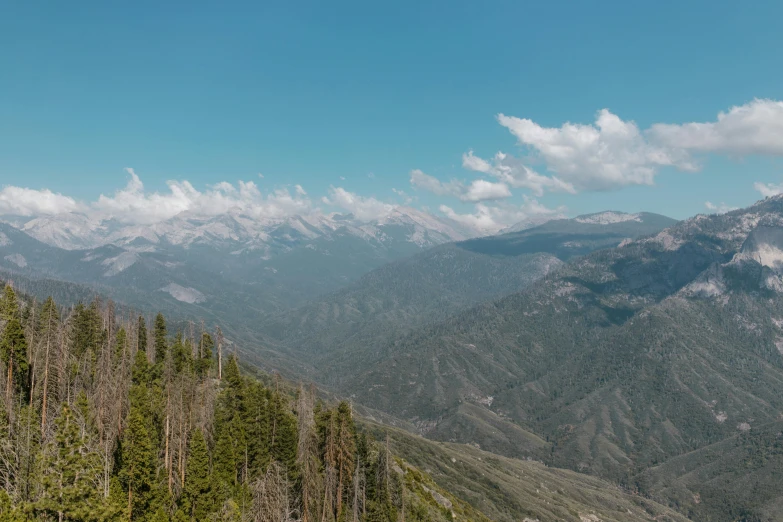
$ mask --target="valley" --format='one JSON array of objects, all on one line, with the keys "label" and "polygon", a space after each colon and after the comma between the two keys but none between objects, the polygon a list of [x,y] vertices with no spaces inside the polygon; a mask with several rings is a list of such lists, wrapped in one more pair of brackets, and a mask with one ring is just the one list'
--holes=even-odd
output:
[{"label": "valley", "polygon": [[[71,303],[105,295],[130,310],[164,310],[177,325],[219,323],[232,350],[257,368],[316,383],[329,397],[350,399],[378,439],[390,432],[396,452],[419,469],[427,469],[435,482],[494,520],[586,520],[592,514],[602,520],[686,519],[707,520],[719,513],[775,517],[778,494],[757,486],[753,492],[734,486],[736,480],[765,480],[780,467],[775,427],[783,411],[782,303],[780,293],[782,200],[773,197],[746,209],[676,222],[660,215],[607,212],[570,219],[555,219],[495,236],[465,239],[419,229],[426,220],[376,224],[376,236],[359,238],[349,226],[295,241],[267,256],[245,236],[241,255],[234,235],[216,242],[191,236],[177,245],[162,236],[142,247],[140,236],[79,249],[99,236],[44,242],[29,235],[32,226],[3,225],[3,271],[22,291],[42,299],[50,294]],[[446,464],[455,459],[464,463],[460,472]],[[307,277],[321,280],[321,285],[309,285]]]}]

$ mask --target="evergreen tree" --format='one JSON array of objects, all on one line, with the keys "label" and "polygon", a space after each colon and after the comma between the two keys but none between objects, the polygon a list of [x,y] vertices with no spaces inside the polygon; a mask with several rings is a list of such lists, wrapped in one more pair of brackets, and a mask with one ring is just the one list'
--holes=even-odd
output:
[{"label": "evergreen tree", "polygon": [[93,477],[100,472],[101,465],[100,456],[91,449],[70,408],[65,404],[56,422],[56,431],[55,440],[48,447],[40,464],[42,493],[40,497],[33,505],[34,512],[39,515],[48,515],[61,520],[97,521],[103,517],[102,501],[93,481]]},{"label": "evergreen tree", "polygon": [[[210,335],[203,333],[196,348],[177,333],[169,351],[163,315],[156,316],[154,333],[155,363],[151,365],[145,342],[147,335],[144,319],[123,322],[110,305],[95,299],[88,307],[79,304],[69,313],[68,334],[63,339],[56,304],[48,298],[39,309],[18,299],[9,286],[0,296],[0,347],[12,380],[6,401],[0,401],[0,522],[19,522],[23,520],[183,522],[201,521],[362,522],[373,520],[392,522],[403,518],[401,481],[392,468],[388,446],[372,443],[355,429],[350,404],[342,403],[331,410],[321,403],[314,406],[314,393],[300,390],[294,411],[291,397],[276,384],[274,390],[242,374],[235,355],[225,360],[223,380],[208,379],[215,345]],[[409,511],[411,521],[425,520],[427,510]],[[47,404],[64,403],[59,412],[52,409],[46,422]],[[139,340],[135,348],[128,333],[138,328]],[[28,368],[28,357],[35,361],[34,376]],[[33,397],[26,387],[34,379]]]},{"label": "evergreen tree", "polygon": [[5,285],[2,297],[0,300],[0,320],[6,322],[14,317],[18,318],[19,310],[16,294],[11,285]]},{"label": "evergreen tree", "polygon": [[150,379],[150,367],[147,356],[145,351],[140,350],[135,353],[134,362],[132,368],[132,383],[135,385],[146,385]]},{"label": "evergreen tree", "polygon": [[147,419],[145,419],[142,408],[132,404],[127,425],[124,434],[122,448],[122,460],[123,468],[120,474],[127,496],[127,515],[129,520],[142,520],[146,518],[145,514],[152,512],[155,497],[156,457],[154,443],[151,437]]},{"label": "evergreen tree", "polygon": [[138,318],[137,335],[137,350],[141,352],[146,353],[147,349],[147,330],[145,321],[144,317],[140,315]]},{"label": "evergreen tree", "polygon": [[206,442],[201,429],[196,429],[190,439],[188,446],[188,457],[185,475],[185,483],[182,498],[182,508],[191,520],[198,521],[206,520],[213,507],[213,499],[211,493],[211,476],[209,466],[209,456]]},{"label": "evergreen tree", "polygon": [[167,342],[167,331],[165,317],[160,313],[158,313],[155,319],[154,328],[154,340],[155,358],[154,360],[155,364],[161,364],[165,361],[168,349]]},{"label": "evergreen tree", "polygon": [[198,377],[206,377],[212,367],[214,342],[211,335],[205,331],[201,336],[196,368]]},{"label": "evergreen tree", "polygon": [[127,351],[128,346],[127,335],[126,331],[124,327],[120,327],[117,332],[116,335],[114,350],[114,359],[115,363],[120,361],[123,358]]},{"label": "evergreen tree", "polygon": [[28,383],[28,375],[29,365],[27,355],[27,343],[23,327],[16,311],[12,309],[7,322],[0,338],[0,357],[7,368],[6,383],[6,393],[10,395],[14,391],[26,398],[29,392]]},{"label": "evergreen tree", "polygon": [[182,372],[190,367],[192,359],[192,351],[190,345],[183,342],[182,333],[178,332],[171,350],[172,354],[174,370],[176,374],[182,373]]}]

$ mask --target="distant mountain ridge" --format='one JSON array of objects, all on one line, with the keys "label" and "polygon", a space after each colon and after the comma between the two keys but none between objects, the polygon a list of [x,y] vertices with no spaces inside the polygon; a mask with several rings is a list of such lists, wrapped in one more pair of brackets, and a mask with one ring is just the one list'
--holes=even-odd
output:
[{"label": "distant mountain ridge", "polygon": [[526,230],[442,245],[380,267],[341,289],[263,322],[262,331],[288,348],[293,356],[317,364],[319,377],[333,383],[341,379],[340,361],[351,361],[357,367],[376,356],[378,347],[414,328],[446,318],[472,306],[520,291],[558,268],[571,259],[597,249],[612,247],[636,237],[658,232],[677,221],[657,214],[641,213],[626,219],[615,219],[605,223],[584,222],[583,217],[553,220]]},{"label": "distant mountain ridge", "polygon": [[185,212],[166,220],[146,225],[123,223],[114,219],[98,219],[78,212],[36,217],[28,220],[17,218],[12,221],[17,227],[44,243],[64,249],[88,249],[111,244],[137,250],[153,250],[162,244],[185,247],[200,246],[230,247],[257,250],[270,254],[277,248],[286,249],[299,243],[329,236],[338,231],[367,240],[383,241],[386,230],[401,227],[409,229],[406,239],[421,247],[468,238],[476,234],[446,218],[442,218],[408,207],[395,207],[377,219],[361,221],[349,214],[328,214],[316,213],[279,218],[257,217],[237,209],[215,216],[206,217],[191,215]]},{"label": "distant mountain ridge", "polygon": [[112,220],[100,220],[76,213],[36,217],[31,219],[7,218],[0,228],[0,269],[35,278],[55,278],[104,288],[109,295],[120,289],[140,307],[148,300],[144,294],[163,292],[171,297],[172,313],[196,313],[188,305],[203,305],[202,315],[213,310],[227,311],[237,305],[237,315],[248,320],[297,305],[320,294],[340,287],[370,270],[396,259],[414,254],[432,246],[470,237],[470,232],[451,222],[411,208],[392,208],[377,220],[361,221],[347,214],[316,214],[276,219],[259,219],[236,210],[208,218],[182,215],[151,225],[131,225]]}]

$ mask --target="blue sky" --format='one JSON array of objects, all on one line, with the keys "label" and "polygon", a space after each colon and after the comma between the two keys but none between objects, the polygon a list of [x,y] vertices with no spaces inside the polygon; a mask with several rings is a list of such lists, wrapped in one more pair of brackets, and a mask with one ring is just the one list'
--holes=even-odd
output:
[{"label": "blue sky", "polygon": [[[124,187],[130,177],[124,168],[133,167],[147,191],[168,193],[167,180],[187,180],[198,190],[223,181],[253,180],[263,193],[299,184],[316,203],[336,187],[354,195],[390,203],[403,201],[392,188],[417,198],[411,204],[435,210],[446,204],[456,215],[476,213],[476,203],[486,208],[539,205],[576,214],[607,209],[656,211],[679,218],[705,211],[705,201],[743,207],[762,196],[753,183],[783,183],[783,110],[775,102],[783,99],[781,2],[494,2],[331,2],[227,3],[141,2],[12,2],[0,7],[0,186],[47,189],[87,203]],[[607,109],[624,124],[634,122],[641,138],[601,144],[566,158],[557,156],[558,136],[542,138],[539,131],[560,130],[566,122],[593,126],[601,109]],[[571,189],[538,191],[502,180],[498,164],[482,173],[462,167],[467,152],[488,161],[500,150],[543,177],[556,177]],[[734,107],[744,108],[727,128],[667,128],[653,135],[647,132],[655,124],[715,123],[719,113]],[[510,197],[479,201],[468,190],[478,178],[494,184],[493,194]],[[462,182],[449,188],[411,186],[411,172],[417,169],[443,183]],[[519,135],[497,121],[498,114],[533,122]],[[611,180],[600,164],[633,154],[606,168],[623,170]],[[737,133],[752,135],[744,146],[733,146]],[[634,169],[652,169],[652,175],[625,172]]]}]

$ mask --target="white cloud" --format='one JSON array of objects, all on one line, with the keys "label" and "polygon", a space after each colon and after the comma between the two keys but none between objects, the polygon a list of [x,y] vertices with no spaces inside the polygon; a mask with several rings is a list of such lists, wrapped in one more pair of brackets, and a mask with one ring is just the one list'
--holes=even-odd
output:
[{"label": "white cloud", "polygon": [[702,153],[715,153],[733,156],[762,155],[783,156],[783,101],[757,99],[719,114],[714,122],[676,124],[658,123],[643,131],[632,121],[625,121],[607,109],[599,111],[594,124],[566,123],[559,127],[544,127],[529,119],[498,115],[498,122],[505,127],[527,148],[543,161],[552,177],[537,174],[519,160],[500,153],[490,162],[477,157],[470,152],[462,158],[465,168],[493,175],[513,188],[526,187],[539,196],[546,190],[605,190],[631,185],[652,185],[657,172],[664,166],[690,172],[697,171],[700,167],[692,155]]},{"label": "white cloud", "polygon": [[464,213],[460,214],[447,205],[442,205],[438,208],[445,216],[470,229],[479,234],[494,234],[505,228],[531,218],[552,215],[562,214],[563,208],[553,209],[546,207],[533,198],[525,197],[522,205],[518,206],[507,203],[501,203],[494,205],[489,205],[482,203],[475,204],[473,213]]},{"label": "white cloud", "polygon": [[732,211],[737,209],[739,207],[732,207],[722,202],[716,205],[708,201],[704,203],[706,208],[713,213],[722,214]]},{"label": "white cloud", "polygon": [[72,198],[46,189],[40,190],[11,186],[5,186],[0,191],[0,214],[25,216],[44,215],[52,215],[64,212],[70,212],[82,210],[82,205]]},{"label": "white cloud", "polygon": [[650,144],[644,137],[635,123],[631,121],[624,121],[604,108],[598,114],[594,125],[588,125],[567,123],[558,128],[546,128],[528,119],[498,115],[498,122],[505,127],[524,145],[535,151],[545,163],[549,170],[560,177],[566,185],[579,190],[604,190],[630,185],[652,185],[657,171],[661,166],[671,166],[690,171],[695,170],[695,165],[689,161],[687,154]]},{"label": "white cloud", "polygon": [[783,183],[779,184],[775,184],[771,183],[765,184],[757,181],[754,185],[754,189],[761,193],[762,197],[769,197],[778,195],[783,193]]},{"label": "white cloud", "polygon": [[286,189],[278,189],[264,195],[252,181],[239,181],[237,187],[225,181],[213,185],[203,192],[196,189],[187,181],[167,181],[168,192],[162,193],[145,191],[143,183],[133,169],[128,168],[129,180],[126,187],[108,196],[103,194],[89,207],[98,219],[114,218],[126,223],[149,224],[166,220],[184,212],[197,217],[207,217],[219,215],[234,209],[242,211],[259,218],[280,218],[312,210],[312,203],[301,186],[297,185],[294,196]]},{"label": "white cloud", "polygon": [[396,206],[381,201],[371,197],[364,197],[348,191],[341,187],[330,187],[328,196],[322,197],[322,202],[328,205],[339,207],[350,212],[358,219],[364,221],[374,220],[389,214]]},{"label": "white cloud", "polygon": [[501,199],[512,196],[508,186],[504,183],[496,183],[481,179],[475,180],[466,186],[462,182],[453,179],[448,182],[444,182],[417,169],[410,172],[410,183],[414,188],[426,190],[440,196],[448,196],[455,197],[464,202],[476,202]]},{"label": "white cloud", "polygon": [[460,197],[461,201],[472,202],[476,202],[502,199],[510,197],[511,193],[507,185],[503,183],[497,183],[479,179],[472,182],[465,192]]},{"label": "white cloud", "polygon": [[259,172],[258,174],[257,174],[259,178],[263,179],[264,177],[264,175],[263,174]]},{"label": "white cloud", "polygon": [[405,191],[394,188],[392,188],[392,192],[398,196],[402,199],[405,205],[410,205],[413,201],[415,199],[405,192]]},{"label": "white cloud", "polygon": [[783,155],[783,101],[757,99],[744,105],[732,107],[728,112],[719,112],[716,122],[675,124],[654,124],[649,131],[650,139],[667,147],[698,152],[714,152],[733,155],[770,155],[779,156]]},{"label": "white cloud", "polygon": [[573,185],[565,182],[555,176],[549,177],[539,174],[522,163],[519,159],[500,152],[494,156],[492,163],[474,155],[472,150],[462,156],[463,168],[487,174],[514,188],[528,188],[537,196],[542,196],[545,190],[575,193]]},{"label": "white cloud", "polygon": [[410,172],[410,183],[414,188],[426,190],[440,196],[450,196],[459,197],[464,190],[464,185],[456,180],[452,180],[448,182],[442,182],[433,176],[431,176],[418,169],[415,169]]}]

